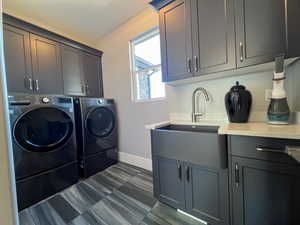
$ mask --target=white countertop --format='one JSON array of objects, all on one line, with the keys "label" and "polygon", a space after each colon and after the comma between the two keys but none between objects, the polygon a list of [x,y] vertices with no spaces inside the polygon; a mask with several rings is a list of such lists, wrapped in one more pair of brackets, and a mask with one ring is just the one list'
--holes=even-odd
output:
[{"label": "white countertop", "polygon": [[184,120],[174,120],[170,121],[165,121],[149,125],[146,126],[146,129],[154,129],[165,126],[173,124],[174,125],[182,125],[215,126],[219,126],[218,134],[238,135],[247,136],[268,137],[275,138],[300,139],[300,124],[282,125],[271,125],[264,122],[260,122],[238,123],[230,123],[222,121],[203,121],[195,123],[190,121]]}]

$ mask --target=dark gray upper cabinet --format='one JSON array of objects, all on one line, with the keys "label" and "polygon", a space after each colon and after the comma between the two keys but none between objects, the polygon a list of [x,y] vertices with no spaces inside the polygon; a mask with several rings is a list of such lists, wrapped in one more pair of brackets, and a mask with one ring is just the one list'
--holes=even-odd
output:
[{"label": "dark gray upper cabinet", "polygon": [[64,83],[64,94],[68,95],[79,96],[99,97],[103,97],[102,77],[101,62],[101,57],[86,53],[78,50],[69,46],[61,45],[62,65],[62,71]]},{"label": "dark gray upper cabinet", "polygon": [[300,197],[299,188],[300,190],[300,167],[298,166],[275,163],[265,161],[255,160],[245,158],[233,157],[232,160],[232,198],[233,212],[232,225],[252,225],[256,224],[265,225],[279,225],[283,224],[296,225],[300,224],[300,207],[299,203]]},{"label": "dark gray upper cabinet", "polygon": [[91,97],[103,97],[103,89],[101,61],[101,58],[97,56],[86,53],[84,53],[83,56],[83,69],[85,81],[86,94]]},{"label": "dark gray upper cabinet", "polygon": [[174,207],[175,208],[184,210],[185,208],[184,180],[183,163],[179,161],[162,157],[153,157],[154,176],[154,180],[155,188],[154,193],[155,197],[164,202]]},{"label": "dark gray upper cabinet", "polygon": [[286,8],[287,14],[286,18],[287,20],[287,28],[288,33],[287,44],[287,57],[295,57],[299,56],[300,50],[300,42],[299,44],[300,36],[299,21],[300,21],[299,17],[300,11],[300,1],[298,0],[288,0],[286,4],[287,4]]},{"label": "dark gray upper cabinet", "polygon": [[8,88],[9,92],[32,93],[33,89],[32,84],[32,72],[30,50],[30,43],[29,32],[10,26],[4,24],[4,45],[5,61],[7,78]]},{"label": "dark gray upper cabinet", "polygon": [[186,208],[188,212],[212,225],[221,225],[229,224],[229,203],[228,174],[228,170],[220,170],[204,167],[194,164],[186,163],[184,167],[186,180],[185,184],[186,200]]},{"label": "dark gray upper cabinet", "polygon": [[33,68],[34,88],[36,93],[43,94],[63,94],[63,83],[61,71],[61,64],[59,44],[51,40],[32,34],[30,34],[31,46],[32,62]]},{"label": "dark gray upper cabinet", "polygon": [[71,47],[63,45],[61,45],[61,49],[62,69],[64,88],[64,94],[66,95],[83,96],[86,94],[84,76],[82,59],[82,55],[81,51]]},{"label": "dark gray upper cabinet", "polygon": [[190,15],[190,0],[177,0],[160,10],[160,27],[161,43],[162,67],[163,81],[170,81],[187,78],[193,76],[192,65],[192,50],[191,27],[191,17],[185,15]]},{"label": "dark gray upper cabinet", "polygon": [[3,14],[4,26],[4,48],[9,92],[47,94],[62,94],[78,96],[103,97],[103,90],[101,60],[102,52],[46,30],[11,16]]},{"label": "dark gray upper cabinet", "polygon": [[222,71],[236,68],[235,45],[234,15],[234,4],[233,0],[191,0],[192,33],[193,43],[193,70],[196,75],[200,75]]},{"label": "dark gray upper cabinet", "polygon": [[285,17],[285,1],[283,0],[240,0],[236,0],[236,47],[238,54],[237,67],[243,67],[262,63],[272,61],[276,55],[285,53],[286,40]]},{"label": "dark gray upper cabinet", "polygon": [[[161,33],[162,63],[163,81],[167,82],[186,78],[255,65],[273,61],[277,55],[284,54],[286,58],[296,57],[300,55],[300,44],[299,40],[300,36],[299,22],[300,16],[300,4],[298,0],[181,0],[153,0],[150,4],[160,11],[160,27]],[[192,46],[188,43],[192,40]]]}]

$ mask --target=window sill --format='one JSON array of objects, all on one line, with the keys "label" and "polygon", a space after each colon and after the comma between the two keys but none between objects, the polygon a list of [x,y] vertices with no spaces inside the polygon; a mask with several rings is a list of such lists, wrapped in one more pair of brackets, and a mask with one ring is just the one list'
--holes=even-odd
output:
[{"label": "window sill", "polygon": [[159,102],[163,101],[167,99],[166,97],[162,97],[160,98],[147,99],[143,100],[133,100],[134,103],[145,103],[150,102],[148,103],[153,102]]}]

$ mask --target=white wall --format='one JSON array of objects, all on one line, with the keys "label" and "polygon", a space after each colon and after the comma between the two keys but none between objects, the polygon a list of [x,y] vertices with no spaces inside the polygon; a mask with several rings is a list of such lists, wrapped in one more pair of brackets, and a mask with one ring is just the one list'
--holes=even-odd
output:
[{"label": "white wall", "polygon": [[149,134],[145,129],[145,125],[168,119],[168,106],[166,101],[138,103],[133,103],[131,95],[131,77],[130,68],[129,45],[130,40],[144,32],[158,25],[158,17],[156,12],[151,9],[147,9],[121,26],[105,37],[100,41],[98,47],[104,52],[103,59],[104,96],[107,98],[114,98],[117,102],[119,125],[119,139],[120,151],[123,152],[136,155],[145,158],[150,158],[150,139]]},{"label": "white wall", "polygon": [[[172,91],[172,95],[169,95],[168,101],[169,103],[169,109],[170,113],[189,114],[191,113],[192,105],[192,92],[198,87],[206,88],[214,101],[207,105],[207,114],[219,114],[219,116],[227,118],[224,100],[226,94],[235,83],[237,80],[248,89],[252,94],[252,98],[253,100],[250,120],[255,121],[265,119],[266,113],[269,103],[268,101],[265,101],[265,89],[272,89],[272,85],[273,71],[263,72],[244,75],[207,81],[190,84],[186,84],[174,87]],[[299,89],[300,81],[300,62],[297,63],[286,69],[286,82],[285,86],[287,90],[289,104],[292,111],[299,111],[300,107],[299,97],[300,93]]]},{"label": "white wall", "polygon": [[[18,225],[17,210],[16,202],[15,185],[15,179],[13,171],[12,154],[10,137],[10,133],[8,121],[8,109],[6,89],[5,73],[3,55],[3,36],[2,17],[0,17],[0,81],[0,224],[7,225]],[[2,16],[2,0],[0,0],[0,12]]]}]

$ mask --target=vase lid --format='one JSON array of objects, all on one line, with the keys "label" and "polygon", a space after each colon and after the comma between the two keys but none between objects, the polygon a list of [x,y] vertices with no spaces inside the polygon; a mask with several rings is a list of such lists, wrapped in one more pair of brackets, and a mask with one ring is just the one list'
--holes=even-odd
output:
[{"label": "vase lid", "polygon": [[239,92],[241,90],[245,90],[246,89],[245,86],[239,84],[239,81],[236,81],[236,85],[231,88],[231,91],[235,92]]}]

